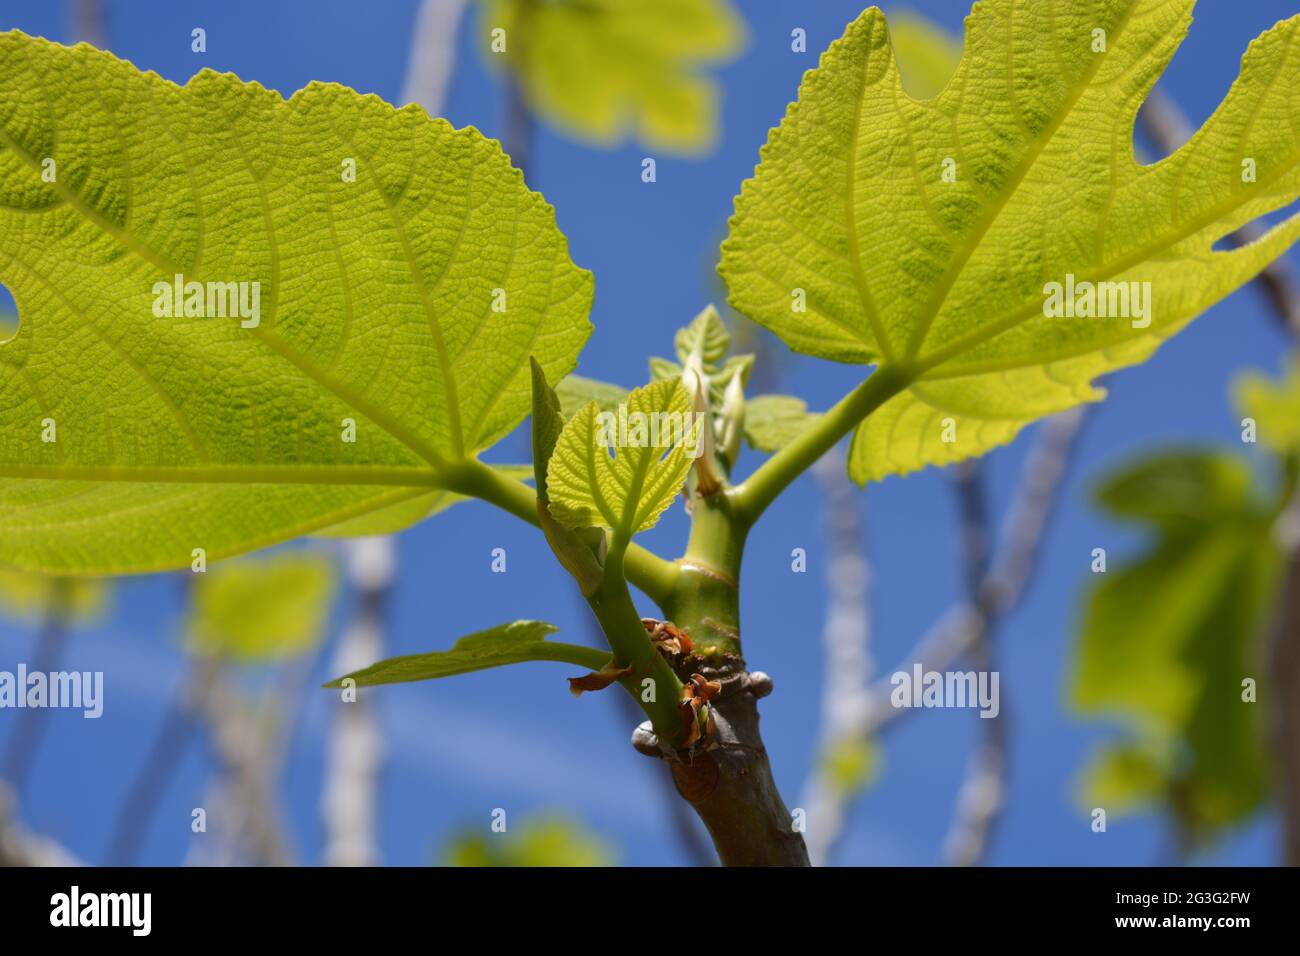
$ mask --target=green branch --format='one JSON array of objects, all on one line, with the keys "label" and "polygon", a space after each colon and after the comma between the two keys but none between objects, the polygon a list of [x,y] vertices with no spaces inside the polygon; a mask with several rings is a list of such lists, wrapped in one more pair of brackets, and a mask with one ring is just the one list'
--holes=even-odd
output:
[{"label": "green branch", "polygon": [[[610,645],[618,665],[634,667],[632,675],[620,682],[651,720],[655,733],[668,743],[677,741],[682,730],[678,706],[681,696],[681,684],[668,662],[651,642],[630,595],[625,578],[625,558],[628,552],[627,540],[615,533],[606,556],[602,586],[588,600]],[[647,700],[641,683],[648,678],[653,682],[651,699]]]},{"label": "green branch", "polygon": [[870,414],[910,384],[912,376],[892,366],[880,368],[822,416],[796,439],[771,457],[743,482],[727,492],[736,521],[744,528],[751,527],[778,495]]}]

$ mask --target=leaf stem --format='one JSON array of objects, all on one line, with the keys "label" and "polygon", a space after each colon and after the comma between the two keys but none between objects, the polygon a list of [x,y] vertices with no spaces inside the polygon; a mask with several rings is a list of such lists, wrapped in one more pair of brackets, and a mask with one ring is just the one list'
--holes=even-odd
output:
[{"label": "leaf stem", "polygon": [[[475,459],[449,468],[448,486],[450,490],[482,499],[522,519],[535,526],[539,524],[535,491],[521,482],[500,473],[488,465]],[[633,543],[627,546],[624,564],[628,580],[661,606],[668,600],[673,591],[679,573],[676,565]]]},{"label": "leaf stem", "polygon": [[887,365],[881,367],[817,420],[815,424],[765,462],[746,480],[727,492],[736,521],[743,527],[751,527],[776,497],[864,419],[911,383],[912,374],[896,365]]},{"label": "leaf stem", "polygon": [[[588,599],[619,665],[634,667],[632,675],[620,682],[640,705],[650,719],[656,733],[667,742],[677,742],[681,731],[679,704],[682,686],[668,662],[650,640],[628,590],[625,578],[625,560],[629,544],[624,536],[613,534],[605,561],[603,582],[600,589]],[[653,683],[651,699],[647,700],[642,692],[642,682],[648,677]]]}]

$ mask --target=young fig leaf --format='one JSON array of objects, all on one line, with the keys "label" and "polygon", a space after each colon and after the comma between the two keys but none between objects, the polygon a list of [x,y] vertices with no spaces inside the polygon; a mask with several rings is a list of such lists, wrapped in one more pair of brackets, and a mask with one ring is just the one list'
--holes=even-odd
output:
[{"label": "young fig leaf", "polygon": [[679,329],[675,337],[675,350],[679,363],[684,366],[688,364],[691,356],[697,354],[702,364],[715,364],[723,359],[730,347],[730,335],[715,306],[710,304],[696,316],[686,328]]},{"label": "young fig leaf", "polygon": [[597,525],[607,527],[627,537],[652,527],[677,495],[700,448],[700,422],[680,382],[665,380],[634,390],[617,413],[601,413],[594,402],[588,404],[565,425],[548,467],[548,485],[552,514],[565,525],[575,528]]},{"label": "young fig leaf", "polygon": [[796,397],[780,395],[760,395],[746,401],[744,424],[745,436],[753,448],[773,453],[791,442],[819,417],[817,413],[809,412],[804,401]]},{"label": "young fig leaf", "polygon": [[[540,525],[550,547],[561,564],[577,581],[584,595],[593,594],[600,586],[602,578],[601,563],[604,531],[598,528],[570,529],[561,524],[552,516],[547,478],[547,469],[564,426],[560,399],[548,384],[541,366],[532,359],[533,410],[532,436],[535,478],[538,490],[537,509]],[[589,538],[592,534],[599,535],[594,542]]]},{"label": "young fig leaf", "polygon": [[576,375],[568,375],[555,386],[555,391],[559,399],[561,411],[565,420],[571,418],[584,405],[590,401],[595,401],[601,411],[614,411],[621,404],[627,400],[629,390],[623,387]]},{"label": "young fig leaf", "polygon": [[1300,197],[1300,15],[1279,23],[1249,46],[1238,79],[1207,123],[1178,152],[1150,166],[1134,159],[1133,128],[1136,112],[1186,34],[1195,0],[1098,0],[1086,3],[1024,3],[1017,0],[981,0],[966,21],[965,49],[954,76],[933,99],[914,100],[899,77],[884,15],[874,7],[862,14],[803,79],[798,98],[762,150],[760,165],[737,199],[720,266],[733,306],[809,356],[892,369],[903,387],[857,427],[849,455],[849,473],[861,482],[981,455],[1037,419],[1104,395],[1093,383],[1107,372],[1142,362],[1198,314],[1252,278],[1300,237],[1300,214],[1293,214],[1244,247],[1218,251],[1219,239]]},{"label": "young fig leaf", "polygon": [[471,634],[458,640],[450,650],[391,658],[322,685],[328,688],[342,687],[344,680],[352,679],[357,687],[429,680],[527,661],[555,661],[598,670],[609,662],[609,654],[589,647],[547,641],[546,636],[558,630],[553,625],[538,621],[517,621]]}]

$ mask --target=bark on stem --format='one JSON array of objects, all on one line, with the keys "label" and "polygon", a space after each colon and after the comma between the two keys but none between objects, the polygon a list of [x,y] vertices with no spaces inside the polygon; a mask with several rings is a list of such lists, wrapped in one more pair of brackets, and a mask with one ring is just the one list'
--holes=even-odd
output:
[{"label": "bark on stem", "polygon": [[[793,829],[792,818],[777,789],[759,729],[759,718],[756,701],[762,690],[745,689],[719,699],[713,708],[719,747],[696,756],[690,763],[680,762],[672,764],[674,782],[680,795],[692,806],[709,831],[723,866],[809,866],[809,859],[802,835]],[[723,679],[743,672],[743,661],[738,660],[731,671],[701,671],[711,679]]]},{"label": "bark on stem", "polygon": [[771,691],[771,680],[763,673],[747,671],[740,646],[739,573],[745,533],[729,510],[725,494],[694,499],[691,537],[673,593],[662,607],[668,619],[690,635],[695,648],[677,672],[685,680],[694,672],[723,684],[722,694],[712,703],[716,734],[711,746],[687,760],[670,761],[678,793],[692,806],[709,831],[723,866],[809,866],[805,842],[777,788],[759,728],[757,700]]}]

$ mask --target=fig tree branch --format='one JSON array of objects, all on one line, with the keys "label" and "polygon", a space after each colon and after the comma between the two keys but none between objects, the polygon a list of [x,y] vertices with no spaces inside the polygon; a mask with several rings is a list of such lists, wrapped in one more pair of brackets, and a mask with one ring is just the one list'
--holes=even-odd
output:
[{"label": "fig tree branch", "polygon": [[789,485],[846,436],[866,417],[908,385],[908,376],[888,367],[878,369],[792,441],[769,458],[746,479],[726,493],[737,522],[742,527],[751,527],[766,509]]}]

